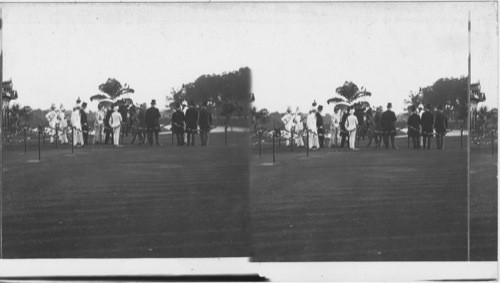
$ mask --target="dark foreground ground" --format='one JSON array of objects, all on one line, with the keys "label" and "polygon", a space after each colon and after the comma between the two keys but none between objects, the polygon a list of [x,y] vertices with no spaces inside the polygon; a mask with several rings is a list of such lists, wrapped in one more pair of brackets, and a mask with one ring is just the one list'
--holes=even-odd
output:
[{"label": "dark foreground ground", "polygon": [[496,144],[494,150],[494,156],[490,148],[477,149],[473,147],[471,150],[470,174],[471,196],[471,260],[480,261],[497,261],[498,229],[498,183],[497,178],[498,170],[497,166],[498,158]]},{"label": "dark foreground ground", "polygon": [[[276,163],[272,164],[272,147],[268,142],[263,147],[260,158],[258,145],[252,148],[251,185],[250,189],[252,245],[255,261],[467,261],[467,150],[460,148],[460,137],[448,137],[446,150],[416,151],[407,149],[406,139],[398,139],[399,151],[367,148],[362,145],[361,150],[354,152],[347,149],[327,149],[311,152],[307,158],[305,149],[294,149],[293,153],[283,146],[277,150]],[[493,237],[493,231],[489,217],[482,225],[475,226],[482,236]],[[492,195],[490,190],[486,190],[492,201],[496,202],[496,195]],[[485,248],[489,244],[483,241],[480,245]]]},{"label": "dark foreground ground", "polygon": [[90,146],[75,150],[72,155],[70,145],[63,146],[56,150],[53,145],[46,144],[42,150],[42,160],[38,162],[37,143],[31,143],[25,156],[23,145],[5,145],[3,149],[2,212],[2,245],[4,258],[95,258],[174,257],[246,257],[249,253],[247,224],[249,171],[248,150],[248,135],[243,133],[231,133],[228,142],[228,146],[224,146],[224,134],[212,134],[209,147],[195,147],[171,147],[169,135],[161,137],[164,147],[134,146],[127,144],[122,148]]}]

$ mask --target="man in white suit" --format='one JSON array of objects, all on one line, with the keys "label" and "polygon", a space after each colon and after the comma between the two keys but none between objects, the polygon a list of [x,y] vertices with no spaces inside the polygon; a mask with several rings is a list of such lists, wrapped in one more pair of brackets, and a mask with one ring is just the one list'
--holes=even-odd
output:
[{"label": "man in white suit", "polygon": [[356,135],[356,132],[358,124],[358,120],[356,116],[354,114],[354,108],[352,107],[350,108],[349,109],[349,115],[347,118],[346,124],[345,126],[349,136],[349,146],[351,150],[359,150],[355,148]]}]

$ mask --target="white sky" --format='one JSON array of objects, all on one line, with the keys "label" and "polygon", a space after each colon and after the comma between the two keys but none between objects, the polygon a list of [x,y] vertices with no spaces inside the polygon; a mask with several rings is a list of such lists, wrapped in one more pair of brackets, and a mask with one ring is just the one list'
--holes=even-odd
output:
[{"label": "white sky", "polygon": [[[135,89],[134,100],[138,102],[148,102],[155,97],[161,109],[172,87],[178,88],[184,83],[191,82],[201,75],[233,71],[245,66],[252,68],[253,84],[257,107],[283,112],[288,105],[308,108],[314,99],[326,106],[326,101],[344,81],[349,80],[373,93],[369,101],[379,106],[392,102],[397,113],[403,111],[403,101],[411,91],[417,92],[419,87],[430,85],[439,78],[466,76],[468,49],[467,20],[470,9],[472,22],[472,82],[479,80],[487,97],[486,106],[498,107],[498,62],[497,3],[387,3],[231,3],[205,4],[200,3],[154,4],[2,4],[3,28],[4,80],[12,78],[20,97],[17,102],[37,108],[48,109],[51,103],[63,104],[68,108],[74,105],[77,96],[89,102],[89,97],[98,93],[98,85],[113,77]],[[90,103],[90,109],[96,109],[96,103]]]}]

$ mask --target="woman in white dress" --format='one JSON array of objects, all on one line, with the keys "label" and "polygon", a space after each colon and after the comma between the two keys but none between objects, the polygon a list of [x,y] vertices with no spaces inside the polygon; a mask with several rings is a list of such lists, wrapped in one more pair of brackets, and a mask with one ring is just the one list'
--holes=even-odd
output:
[{"label": "woman in white dress", "polygon": [[313,108],[307,118],[307,130],[309,133],[309,141],[308,139],[309,145],[309,149],[319,149],[319,142],[317,129],[316,120],[316,113],[317,109]]},{"label": "woman in white dress", "polygon": [[83,140],[83,136],[81,124],[81,120],[80,111],[81,107],[78,103],[73,109],[71,116],[71,122],[73,133],[73,145],[76,146],[83,146],[84,142]]},{"label": "woman in white dress", "polygon": [[66,144],[68,143],[67,130],[68,122],[67,124],[65,109],[63,105],[61,103],[60,108],[60,110],[58,115],[59,125],[59,137],[61,144]]},{"label": "woman in white dress", "polygon": [[282,136],[285,140],[286,146],[289,146],[290,144],[291,133],[293,126],[293,116],[291,112],[291,107],[289,107],[287,108],[287,112],[281,119],[284,124],[285,132],[286,133]]},{"label": "woman in white dress", "polygon": [[297,147],[304,147],[303,135],[304,125],[302,119],[302,114],[299,109],[298,107],[297,107],[295,115],[293,121],[294,126],[293,127],[295,143],[296,143]]},{"label": "woman in white dress", "polygon": [[56,108],[55,104],[52,104],[51,106],[51,110],[47,113],[45,117],[48,122],[49,126],[48,135],[49,133],[50,139],[50,143],[53,143],[56,132],[56,128],[58,119],[58,113],[56,112]]}]

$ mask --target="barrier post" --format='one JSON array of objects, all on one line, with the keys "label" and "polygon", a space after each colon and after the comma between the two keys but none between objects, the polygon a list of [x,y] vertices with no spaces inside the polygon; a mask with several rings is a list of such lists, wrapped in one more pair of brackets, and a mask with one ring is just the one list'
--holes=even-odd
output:
[{"label": "barrier post", "polygon": [[461,149],[463,149],[463,129],[461,129]]},{"label": "barrier post", "polygon": [[104,125],[99,125],[99,142],[101,150],[102,148],[102,132],[103,134],[102,127]]},{"label": "barrier post", "polygon": [[259,158],[261,155],[261,148],[262,134],[260,131],[258,137],[259,135]]},{"label": "barrier post", "polygon": [[27,152],[27,134],[26,132],[27,130],[25,126],[24,131],[24,151],[26,155]]},{"label": "barrier post", "polygon": [[41,132],[41,128],[39,128],[38,137],[38,146],[39,160],[41,159],[41,144],[40,140]]},{"label": "barrier post", "polygon": [[410,136],[408,131],[407,141],[408,147],[409,150],[410,146]]},{"label": "barrier post", "polygon": [[307,135],[306,136],[306,152],[308,158],[309,155],[309,132],[306,126]]},{"label": "barrier post", "polygon": [[492,129],[491,134],[491,138],[492,140],[491,139],[492,149],[492,157],[494,154],[494,132]]},{"label": "barrier post", "polygon": [[74,151],[74,138],[75,140],[74,131],[74,126],[72,126],[72,134],[71,145],[72,155]]},{"label": "barrier post", "polygon": [[[174,143],[174,138],[173,127],[171,127],[171,135],[172,135],[171,140],[171,144],[173,147]],[[145,138],[144,139],[145,141]]]},{"label": "barrier post", "polygon": [[276,156],[275,151],[275,133],[273,130],[273,163],[275,163],[275,154]]},{"label": "barrier post", "polygon": [[226,122],[225,129],[225,144],[227,147],[227,127],[228,127]]}]

